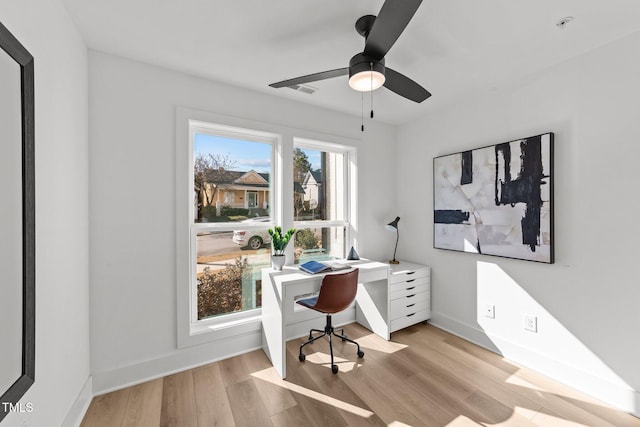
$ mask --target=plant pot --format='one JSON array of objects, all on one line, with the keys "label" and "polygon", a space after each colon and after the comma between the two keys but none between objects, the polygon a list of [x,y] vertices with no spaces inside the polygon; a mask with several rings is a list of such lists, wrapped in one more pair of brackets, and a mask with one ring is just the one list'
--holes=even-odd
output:
[{"label": "plant pot", "polygon": [[281,271],[286,261],[286,256],[284,255],[271,255],[272,265],[275,270]]}]

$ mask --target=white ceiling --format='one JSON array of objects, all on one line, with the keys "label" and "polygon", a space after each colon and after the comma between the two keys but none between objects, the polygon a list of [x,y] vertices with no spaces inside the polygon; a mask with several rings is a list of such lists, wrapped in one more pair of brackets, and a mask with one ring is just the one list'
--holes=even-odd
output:
[{"label": "white ceiling", "polygon": [[[355,32],[354,23],[361,15],[378,13],[384,0],[62,0],[90,48],[181,71],[198,76],[356,115],[361,115],[361,94],[349,88],[346,76],[310,84],[319,90],[311,95],[285,88],[273,89],[267,84],[303,75],[348,66],[349,59],[363,49],[364,39]],[[386,65],[410,77],[434,95],[419,105],[383,88],[374,92],[375,119],[392,124],[405,123],[439,107],[526,81],[539,71],[570,58],[640,30],[640,0],[424,0],[413,19],[386,57]],[[568,15],[575,18],[563,31],[556,26],[557,21]],[[369,95],[365,95],[365,111],[369,110]]]}]

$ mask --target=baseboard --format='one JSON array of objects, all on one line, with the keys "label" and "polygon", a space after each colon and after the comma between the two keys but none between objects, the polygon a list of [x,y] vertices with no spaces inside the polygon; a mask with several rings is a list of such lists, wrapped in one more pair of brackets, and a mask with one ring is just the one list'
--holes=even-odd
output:
[{"label": "baseboard", "polygon": [[79,427],[91,402],[93,396],[92,391],[92,377],[89,376],[79,394],[75,400],[60,427]]},{"label": "baseboard", "polygon": [[437,327],[498,354],[503,355],[499,348],[510,348],[509,356],[505,358],[582,392],[623,411],[640,417],[640,393],[627,386],[590,374],[564,362],[552,358],[533,349],[524,347],[507,339],[497,336],[488,337],[483,330],[439,313],[433,313],[429,323]]},{"label": "baseboard", "polygon": [[432,311],[429,323],[439,328],[498,354],[502,355],[499,350],[484,332],[484,331],[474,326],[457,320],[437,312]]},{"label": "baseboard", "polygon": [[210,343],[181,349],[169,355],[116,369],[93,374],[93,395],[100,395],[186,370],[262,348],[262,341],[261,330]]}]

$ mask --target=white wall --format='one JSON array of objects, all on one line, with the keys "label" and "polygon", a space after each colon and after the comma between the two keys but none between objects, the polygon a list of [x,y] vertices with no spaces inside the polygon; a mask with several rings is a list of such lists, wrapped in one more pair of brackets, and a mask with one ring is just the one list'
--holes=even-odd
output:
[{"label": "white wall", "polygon": [[394,163],[395,128],[372,122],[363,135],[360,131],[360,119],[263,94],[210,81],[98,52],[89,52],[90,94],[90,155],[91,280],[91,355],[94,390],[100,392],[246,350],[259,345],[260,336],[240,336],[233,342],[215,342],[178,350],[176,340],[176,301],[175,136],[176,106],[218,114],[275,124],[358,140],[359,181],[362,189],[359,195],[359,251],[363,257],[386,259],[393,237],[381,228],[395,213],[387,200],[395,186],[395,174],[389,165]]},{"label": "white wall", "polygon": [[[636,268],[640,230],[637,224],[640,201],[637,190],[640,150],[640,123],[638,119],[640,91],[639,33],[519,81],[403,126],[398,130],[397,195],[404,230],[411,230],[412,237],[401,239],[399,252],[407,259],[433,265],[433,323],[501,352],[511,358],[629,411],[640,413],[640,400],[636,391],[640,389],[640,347],[637,342],[640,319],[640,290]],[[432,157],[540,134],[548,131],[555,132],[555,232],[556,264],[549,265],[433,249]],[[535,334],[523,330],[521,317],[524,313],[537,315],[539,332]],[[424,172],[421,193],[403,183],[414,182],[418,172]],[[495,304],[495,321],[482,316],[485,304]]]},{"label": "white wall", "polygon": [[82,39],[59,1],[41,0],[11,0],[0,2],[0,20],[20,41],[35,58],[36,259],[36,355],[35,382],[22,399],[22,403],[32,403],[33,413],[10,413],[3,421],[2,426],[60,426],[89,378],[89,300],[88,189],[88,86],[87,51]]}]

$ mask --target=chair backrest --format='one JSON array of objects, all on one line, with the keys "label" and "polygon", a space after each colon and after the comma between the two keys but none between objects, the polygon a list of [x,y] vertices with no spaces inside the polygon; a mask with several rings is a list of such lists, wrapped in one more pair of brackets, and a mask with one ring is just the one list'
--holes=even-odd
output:
[{"label": "chair backrest", "polygon": [[358,277],[358,268],[349,272],[338,274],[327,274],[323,279],[318,299],[314,307],[315,310],[327,313],[336,313],[346,309],[355,299],[357,291]]}]

